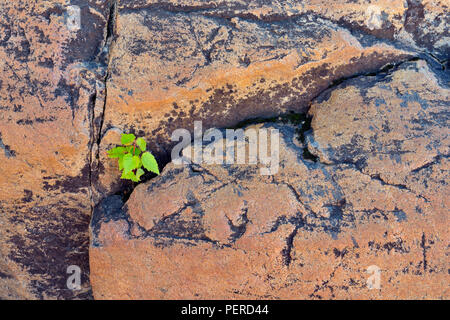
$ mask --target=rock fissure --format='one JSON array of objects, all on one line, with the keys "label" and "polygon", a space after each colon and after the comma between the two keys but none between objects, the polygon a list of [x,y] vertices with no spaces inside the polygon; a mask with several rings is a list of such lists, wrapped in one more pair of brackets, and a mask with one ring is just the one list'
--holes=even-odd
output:
[{"label": "rock fissure", "polygon": [[[118,0],[113,0],[110,7],[107,19],[106,32],[104,43],[103,47],[100,53],[100,58],[104,61],[103,63],[105,66],[105,74],[103,80],[104,88],[103,107],[101,113],[101,118],[97,134],[97,140],[96,142],[99,149],[106,110],[108,93],[108,80],[110,76],[110,68],[111,52],[114,39],[116,36],[116,23],[118,11]],[[97,154],[97,159],[99,158]]]},{"label": "rock fissure", "polygon": [[[101,87],[96,81],[93,95],[90,101],[90,107],[88,107],[91,121],[90,125],[89,162],[89,181],[91,197],[91,206],[92,210],[97,201],[94,197],[95,184],[94,177],[94,173],[98,171],[101,165],[100,160],[100,146],[108,98],[108,80],[110,76],[110,68],[111,52],[114,40],[116,36],[116,28],[118,9],[118,0],[112,0],[109,4],[109,8],[106,20],[103,43],[96,58],[96,62],[99,67],[96,69],[101,79]],[[97,115],[97,105],[101,105],[101,109]],[[93,154],[95,150],[95,155]]]}]

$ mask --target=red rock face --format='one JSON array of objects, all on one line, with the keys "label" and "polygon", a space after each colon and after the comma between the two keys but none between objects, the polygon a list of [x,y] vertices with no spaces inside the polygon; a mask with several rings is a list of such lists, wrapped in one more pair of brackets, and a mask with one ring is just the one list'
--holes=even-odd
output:
[{"label": "red rock face", "polygon": [[267,22],[236,16],[226,20],[219,11],[213,10],[207,14],[185,14],[179,7],[170,10],[143,8],[139,10],[119,9],[117,24],[118,36],[112,51],[104,127],[104,137],[100,144],[100,163],[105,165],[104,171],[99,171],[98,184],[99,191],[117,190],[118,169],[106,159],[104,151],[117,141],[117,130],[137,130],[151,141],[151,147],[162,162],[167,161],[172,146],[170,134],[177,128],[192,129],[194,120],[201,120],[205,129],[212,127],[228,127],[248,118],[267,117],[290,111],[303,112],[307,111],[310,101],[335,81],[358,74],[376,71],[389,63],[396,63],[413,57],[414,53],[379,43],[364,46],[349,31],[314,14],[307,14],[294,18],[287,17],[281,22],[271,21]]},{"label": "red rock face", "polygon": [[[195,297],[347,297],[447,297],[442,272],[446,237],[447,151],[448,57],[448,4],[444,1],[337,1],[247,1],[143,0],[73,1],[53,0],[0,1],[0,232],[0,299],[56,299],[93,298],[89,278],[93,280],[95,297]],[[111,194],[131,191],[135,186],[121,181],[116,163],[105,157],[105,150],[116,144],[122,132],[133,132],[147,139],[162,168],[169,160],[172,130],[179,128],[192,129],[193,120],[203,120],[203,128],[229,127],[253,117],[273,117],[291,111],[313,115],[312,132],[303,135],[296,149],[287,143],[284,147],[285,164],[274,181],[261,180],[248,166],[233,173],[217,167],[212,185],[230,184],[213,193],[216,201],[208,200],[201,193],[213,192],[204,182],[213,179],[204,172],[193,176],[188,168],[181,171],[169,166],[155,184],[151,195],[140,186],[132,194],[123,211],[119,198],[107,199]],[[409,281],[407,286],[398,285],[388,293],[355,291],[351,288],[364,286],[366,266],[376,254],[382,261],[402,261],[403,269],[381,265],[384,286],[402,276]],[[82,271],[82,289],[77,291],[67,289],[67,267],[77,265]],[[245,204],[232,194],[236,183],[247,185]],[[205,214],[200,220],[197,204],[188,199],[194,185]],[[319,160],[313,167],[302,158],[303,146]],[[93,218],[90,260],[88,228],[94,206],[100,213]],[[156,288],[151,292],[132,281],[141,278]],[[108,284],[114,274],[125,279],[116,287]],[[176,261],[191,273],[177,273],[171,262]],[[172,221],[172,214],[183,208],[180,222]],[[300,251],[300,238],[314,249]],[[175,289],[169,279],[177,279],[185,285]],[[136,247],[136,255],[130,258],[125,250]],[[393,79],[388,83],[382,78],[383,70]],[[363,75],[363,84],[348,79]],[[347,215],[356,219],[344,227]],[[420,60],[407,68],[406,61]],[[404,64],[395,73],[389,68]],[[148,261],[160,261],[158,269]],[[284,128],[289,139],[295,134]],[[353,268],[361,273],[353,279]]]},{"label": "red rock face", "polygon": [[[312,130],[304,133],[304,145],[292,125],[267,123],[263,127],[280,129],[280,170],[272,176],[261,176],[257,165],[190,165],[181,168],[169,163],[160,177],[138,186],[124,206],[117,196],[107,199],[95,210],[90,251],[91,279],[95,298],[102,299],[441,299],[448,298],[447,286],[448,206],[449,152],[447,108],[450,91],[442,87],[423,61],[404,64],[391,74],[356,77],[322,94],[311,107]],[[380,277],[380,288],[369,289],[375,271]],[[315,162],[304,158],[304,147],[317,157]],[[115,210],[107,209],[112,203]]]},{"label": "red rock face", "polygon": [[[0,1],[0,160],[2,164],[0,168],[0,297],[5,299],[62,298],[90,298],[89,274],[87,253],[88,243],[87,230],[91,214],[90,169],[91,148],[95,137],[94,112],[96,99],[101,97],[102,70],[105,66],[100,49],[105,46],[103,34],[110,5],[97,5],[93,2],[81,9],[82,23],[79,30],[73,28],[68,20],[66,1],[31,1]],[[66,287],[67,269],[71,264],[81,267],[83,285],[81,291],[71,291]]]}]

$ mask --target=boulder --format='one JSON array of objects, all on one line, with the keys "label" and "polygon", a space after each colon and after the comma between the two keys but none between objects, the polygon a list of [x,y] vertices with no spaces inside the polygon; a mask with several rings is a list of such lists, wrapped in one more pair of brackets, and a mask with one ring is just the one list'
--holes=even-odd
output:
[{"label": "boulder", "polygon": [[204,129],[215,127],[228,127],[248,118],[273,116],[290,111],[307,112],[311,101],[330,86],[348,77],[375,72],[385,67],[421,56],[437,68],[447,68],[449,41],[447,5],[444,1],[402,1],[334,1],[332,6],[325,0],[295,1],[265,1],[261,0],[245,1],[140,0],[118,2],[115,26],[117,36],[112,46],[107,83],[104,124],[101,129],[97,154],[99,159],[93,163],[93,186],[96,200],[126,188],[114,163],[108,161],[105,151],[117,144],[120,131],[131,131],[147,138],[154,153],[163,165],[170,160],[170,151],[174,144],[171,140],[171,132],[180,127],[193,131],[193,121],[202,120]]},{"label": "boulder", "polygon": [[174,144],[171,140],[171,134],[175,129],[182,128],[192,131],[194,120],[202,120],[204,130],[213,127],[228,127],[248,118],[267,117],[292,111],[306,112],[312,99],[337,81],[359,74],[376,72],[389,64],[396,64],[417,56],[414,50],[378,40],[361,39],[337,21],[331,21],[317,12],[299,8],[276,17],[277,6],[270,5],[275,11],[266,11],[266,3],[261,1],[244,5],[240,2],[197,4],[140,1],[119,3],[116,26],[117,36],[112,48],[107,85],[108,93],[105,106],[105,114],[99,146],[98,170],[94,170],[94,186],[101,195],[114,193],[124,187],[119,181],[117,165],[107,160],[105,151],[117,143],[120,131],[131,131],[147,138],[151,148],[162,164],[170,161],[170,151]]},{"label": "boulder", "polygon": [[[375,75],[410,60],[423,59],[438,77],[443,88],[448,78],[448,6],[444,0],[374,1],[334,1],[332,6],[325,0],[294,1],[140,0],[25,0],[21,1],[0,1],[0,174],[0,299],[92,299],[89,277],[89,224],[93,209],[104,206],[105,214],[120,213],[119,196],[110,205],[108,196],[118,193],[127,197],[136,185],[121,181],[115,162],[105,157],[105,151],[117,143],[122,132],[133,132],[147,139],[162,168],[170,160],[171,134],[176,127],[192,130],[193,120],[203,120],[203,130],[213,127],[228,127],[253,117],[273,117],[291,111],[306,112],[319,95],[346,79],[361,75]],[[404,185],[418,194],[426,188],[439,195],[442,190],[424,180],[414,188],[407,183],[408,172],[441,160],[442,145],[432,150],[422,140],[414,138],[423,158],[414,160],[406,153],[400,156],[403,161],[412,161],[404,168],[386,160],[368,159],[366,155],[375,145],[368,142],[362,145],[357,156],[359,172],[381,179],[386,183]],[[325,143],[326,133],[319,130],[312,136],[305,134],[301,140],[310,144],[306,155],[312,159],[311,152],[324,164],[332,166],[342,161],[348,140]],[[68,289],[71,266],[78,266],[81,272],[81,290]],[[166,197],[167,208],[156,214],[161,218],[176,206]],[[435,141],[441,138],[437,131],[425,131],[424,135]],[[141,211],[139,220],[150,229],[151,223]],[[224,240],[228,235],[222,229],[214,236]],[[389,164],[389,171],[383,171],[383,164]],[[409,151],[406,143],[401,151]]]},{"label": "boulder", "polygon": [[[91,149],[95,141],[98,119],[93,118],[103,107],[100,103],[104,89],[107,43],[106,39],[108,18],[111,10],[111,2],[85,1],[49,1],[28,0],[24,1],[0,1],[0,160],[2,164],[0,170],[0,299],[67,299],[92,297],[89,282],[88,247],[88,228],[91,212]],[[66,272],[71,264],[81,268],[81,289],[75,291],[67,289],[66,280],[71,275]]]},{"label": "boulder", "polygon": [[[160,176],[137,186],[126,202],[118,195],[104,199],[95,209],[91,227],[90,264],[93,292],[96,299],[406,299],[448,299],[446,280],[448,276],[446,253],[448,241],[449,145],[448,101],[450,90],[442,85],[423,60],[404,64],[388,73],[350,79],[320,95],[313,103],[309,112],[312,117],[311,130],[307,124],[266,123],[250,126],[245,129],[277,129],[279,133],[279,171],[271,175],[261,175],[261,163],[254,165],[192,163],[183,165],[168,164]],[[204,144],[204,148],[219,148],[229,141],[225,138]],[[379,289],[372,280],[374,276],[379,276]],[[185,156],[192,159],[190,149],[185,149]]]}]

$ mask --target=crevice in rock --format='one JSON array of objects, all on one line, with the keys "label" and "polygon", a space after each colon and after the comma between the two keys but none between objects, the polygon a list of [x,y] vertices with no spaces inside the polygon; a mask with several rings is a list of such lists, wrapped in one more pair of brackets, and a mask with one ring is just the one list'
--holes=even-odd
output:
[{"label": "crevice in rock", "polygon": [[449,60],[443,59],[442,60],[440,59],[432,53],[429,52],[428,55],[435,61],[440,65],[441,65],[443,71],[444,71],[448,68]]},{"label": "crevice in rock", "polygon": [[[390,183],[386,181],[382,178],[380,174],[369,174],[363,171],[363,170],[358,164],[358,163],[348,161],[344,161],[329,163],[321,162],[319,159],[319,163],[324,166],[327,167],[342,165],[347,165],[364,175],[370,177],[371,180],[375,180],[379,182],[380,184],[384,186],[388,186],[396,188],[400,190],[406,191],[423,200],[424,202],[428,203],[431,201],[422,195],[417,193],[409,188],[408,188],[406,184],[400,184]],[[415,171],[411,171],[412,174]]]},{"label": "crevice in rock", "polygon": [[401,66],[407,63],[422,60],[426,62],[426,60],[418,56],[414,56],[410,58],[396,63],[389,63],[384,66],[380,69],[376,71],[373,71],[365,73],[360,73],[347,77],[340,78],[334,81],[325,89],[318,93],[315,97],[311,99],[311,104],[327,91],[331,91],[333,90],[343,83],[349,80],[354,79],[361,77],[377,77],[377,80],[382,80],[387,76],[398,70]]},{"label": "crevice in rock", "polygon": [[92,169],[93,164],[93,160],[92,156],[95,137],[95,123],[94,125],[95,119],[95,104],[97,97],[97,89],[95,88],[94,92],[91,96],[89,101],[88,108],[89,115],[90,121],[90,127],[89,125],[90,133],[89,149],[88,158],[88,167],[89,173],[88,171],[89,186],[90,194],[91,202],[90,200],[91,212],[91,216],[94,210],[93,191],[93,183],[92,179],[93,167]]},{"label": "crevice in rock", "polygon": [[[95,61],[97,67],[95,71],[99,80],[94,81],[94,91],[89,101],[90,135],[88,160],[89,174],[89,187],[91,214],[90,229],[92,233],[90,237],[91,246],[98,246],[97,237],[101,223],[122,218],[131,226],[126,214],[122,210],[123,202],[117,199],[116,196],[105,198],[97,204],[94,198],[94,192],[95,188],[94,181],[94,170],[98,170],[99,162],[99,153],[102,130],[106,110],[107,96],[107,83],[109,76],[110,51],[112,43],[115,37],[116,31],[117,6],[118,0],[112,0],[109,5],[109,10],[106,21],[103,45],[96,58]],[[102,109],[99,115],[96,114],[96,105],[102,105]],[[99,91],[99,81],[103,86],[103,92]],[[96,153],[94,156],[94,146]],[[112,210],[113,215],[110,216]],[[101,118],[98,121],[97,117]]]},{"label": "crevice in rock", "polygon": [[[101,52],[103,63],[105,66],[105,74],[102,80],[104,85],[104,94],[103,109],[101,114],[101,118],[98,130],[96,142],[99,150],[101,139],[104,120],[106,110],[107,100],[107,94],[108,90],[107,86],[107,82],[110,76],[109,63],[110,65],[111,52],[110,54],[112,44],[116,36],[116,32],[117,12],[117,0],[114,0],[110,6],[106,28],[106,35],[104,44],[103,48]],[[99,156],[97,152],[96,158],[99,159]]]},{"label": "crevice in rock", "polygon": [[426,202],[430,202],[427,198],[421,195],[416,193],[410,189],[404,184],[398,184],[390,183],[386,181],[383,178],[382,179],[380,174],[367,174],[359,170],[359,171],[365,175],[369,176],[371,179],[379,181],[383,186],[389,186],[394,187],[398,189],[407,191],[411,193],[420,198]]},{"label": "crevice in rock", "polygon": [[268,123],[276,123],[287,124],[295,126],[295,132],[297,136],[297,140],[301,142],[303,146],[303,151],[302,153],[303,159],[312,161],[317,162],[318,157],[310,152],[306,143],[306,134],[312,130],[311,126],[312,118],[308,113],[296,113],[292,111],[291,112],[270,117],[264,118],[265,117],[247,119],[240,122],[230,129],[236,129],[243,128],[247,126],[255,124]]},{"label": "crevice in rock", "polygon": [[[103,92],[99,91],[99,86],[97,81],[94,82],[94,91],[89,102],[90,131],[89,154],[89,182],[91,198],[91,216],[93,212],[95,203],[93,198],[94,186],[94,181],[93,171],[98,169],[100,144],[107,102],[107,82],[110,76],[109,69],[111,47],[116,35],[116,25],[118,0],[110,1],[108,14],[106,18],[106,24],[104,34],[104,38],[102,46],[95,60],[97,67],[95,71],[100,79],[98,81],[102,83],[103,87]],[[96,105],[101,103],[102,107],[100,114],[96,114]],[[94,156],[94,145],[96,148],[96,153]]]},{"label": "crevice in rock", "polygon": [[445,158],[449,158],[450,156],[450,155],[444,154],[445,155],[438,154],[440,155],[436,155],[431,161],[426,163],[423,165],[412,170],[411,173],[416,173],[420,171],[428,168],[436,164],[440,163],[441,160]]}]

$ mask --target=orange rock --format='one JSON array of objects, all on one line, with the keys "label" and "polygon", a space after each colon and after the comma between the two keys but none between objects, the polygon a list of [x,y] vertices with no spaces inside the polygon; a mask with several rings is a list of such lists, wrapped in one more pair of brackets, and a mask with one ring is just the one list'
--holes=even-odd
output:
[{"label": "orange rock", "polygon": [[[109,8],[108,4],[96,5],[96,1],[86,1],[87,6],[80,9],[82,28],[78,30],[71,22],[67,1],[1,1],[0,8],[0,163],[0,295],[1,299],[24,299],[91,298],[88,263],[88,228],[91,212],[90,167],[91,147],[94,141],[93,111],[96,97],[101,95],[96,88],[102,81],[102,70],[105,66],[100,55]],[[67,269],[70,265],[80,266],[82,273],[82,289],[78,291],[69,290],[66,285]]]},{"label": "orange rock", "polygon": [[[445,116],[449,90],[442,87],[423,61],[404,64],[392,73],[375,76],[362,76],[347,81],[320,96],[311,106],[312,130],[304,132],[306,143],[300,143],[294,127],[272,123],[264,126],[280,129],[280,171],[272,176],[260,176],[257,165],[187,165],[183,167],[169,164],[159,177],[138,186],[123,207],[119,197],[106,198],[94,212],[90,253],[91,279],[95,299],[429,299],[448,299],[446,252],[449,240],[448,225],[449,164],[448,159],[448,120]],[[303,158],[302,147],[319,157],[317,162]],[[381,287],[370,289],[369,284],[378,275]],[[136,229],[141,230],[137,236],[129,232]],[[112,200],[115,210],[107,210]]]},{"label": "orange rock", "polygon": [[[53,299],[90,298],[88,255],[88,226],[93,208],[106,196],[125,189],[129,192],[134,186],[120,180],[116,163],[105,157],[105,151],[117,143],[122,131],[132,131],[146,138],[163,166],[169,159],[170,135],[175,128],[184,127],[191,130],[193,120],[203,120],[205,129],[214,126],[232,126],[250,117],[273,116],[289,111],[306,112],[314,99],[323,91],[348,77],[379,71],[384,66],[400,63],[420,55],[435,69],[446,67],[448,56],[448,10],[446,2],[441,0],[413,1],[334,1],[332,7],[326,0],[292,1],[199,1],[195,0],[85,1],[78,7],[62,0],[20,0],[0,3],[0,205],[0,298]],[[279,226],[280,233],[264,235],[274,247],[236,238],[246,226],[246,234],[270,226],[275,211],[286,211],[286,219],[297,219],[295,211],[313,210],[320,220],[333,217],[333,208],[342,204],[334,189],[327,187],[332,182],[323,170],[309,171],[297,165],[297,155],[291,153],[280,175],[289,184],[304,174],[317,184],[307,186],[311,193],[303,206],[297,202],[295,192],[287,185],[261,184],[245,194],[247,205],[235,198],[209,204],[201,224],[191,198],[174,201],[161,189],[155,188],[156,199],[142,205],[138,187],[127,204],[134,217],[129,231],[119,216],[106,219],[102,241],[127,245],[129,236],[141,239],[145,245],[146,229],[162,228],[161,220],[176,224],[181,237],[189,230],[197,230],[188,236],[241,245],[262,252],[279,252],[296,228],[295,222]],[[367,188],[376,205],[385,210],[396,210],[394,204],[400,196],[403,213],[409,215],[417,207],[440,212],[448,205],[442,195],[447,191],[440,178],[445,167],[445,129],[434,127],[423,136],[405,140],[401,147],[403,167],[388,157],[367,159],[367,166],[359,171],[343,167],[341,182],[349,188]],[[407,101],[408,108],[419,113],[417,120],[412,112],[392,125],[401,137],[434,115],[422,109],[422,101]],[[338,149],[346,149],[318,127],[308,148],[324,162],[334,165],[335,156],[324,148],[328,142]],[[427,81],[408,83],[429,88],[419,94],[435,106],[434,95],[449,99],[430,73],[421,67]],[[193,182],[189,172],[184,172],[200,196],[205,180],[216,186],[233,181],[227,170],[221,170],[219,182],[204,173]],[[212,263],[208,272],[234,273],[226,267],[241,266],[240,258],[221,251],[222,268]],[[66,287],[69,265],[78,265],[82,272],[82,290],[73,292]],[[252,287],[251,293],[264,294],[272,285],[293,279],[293,275],[283,271],[283,275],[254,290],[259,278],[247,279]],[[368,95],[340,93],[355,103],[385,94],[381,88]],[[361,141],[361,160],[375,146],[391,151],[385,141],[377,140],[376,144]],[[352,193],[351,199],[360,210],[370,210],[362,193]],[[255,200],[264,193],[273,204],[281,197],[290,200],[267,207]],[[279,255],[269,257],[259,270],[270,263],[283,265],[287,258]],[[265,212],[248,225],[244,210]],[[184,221],[181,226],[171,220],[175,210],[181,210]],[[445,224],[446,215],[436,215],[431,222]],[[378,185],[389,190],[390,198],[386,202]],[[234,208],[232,213],[213,215],[221,208]],[[171,190],[185,195],[187,189],[181,184]],[[396,88],[405,95],[414,94],[399,84]],[[394,105],[404,98],[388,94]],[[329,108],[335,118],[341,118],[339,111]],[[319,102],[312,110],[330,107]],[[416,146],[420,156],[416,157],[409,151]],[[426,233],[425,241],[438,242]],[[196,265],[193,270],[201,270],[202,265]],[[393,132],[385,138],[395,139]],[[197,255],[206,256],[202,248]]]},{"label": "orange rock", "polygon": [[[113,43],[110,67],[110,75],[107,82],[108,94],[102,135],[106,137],[111,130],[133,131],[145,136],[150,142],[149,146],[161,162],[165,163],[169,160],[171,147],[175,144],[169,139],[174,129],[183,128],[193,131],[194,120],[202,120],[204,130],[213,127],[230,127],[247,118],[272,116],[290,111],[304,112],[308,109],[310,101],[334,82],[354,75],[376,71],[390,63],[397,63],[413,57],[415,53],[382,43],[365,44],[347,30],[312,13],[290,18],[282,22],[271,21],[263,22],[238,15],[230,20],[216,17],[216,9],[200,14],[185,14],[177,7],[166,10],[154,10],[147,8],[129,10],[127,3],[120,5],[117,21],[117,40]],[[95,173],[96,187],[100,193],[111,193],[121,188],[116,182],[119,177],[117,167],[106,158],[104,151],[112,147],[111,141],[102,139],[99,146],[102,169]]]}]

